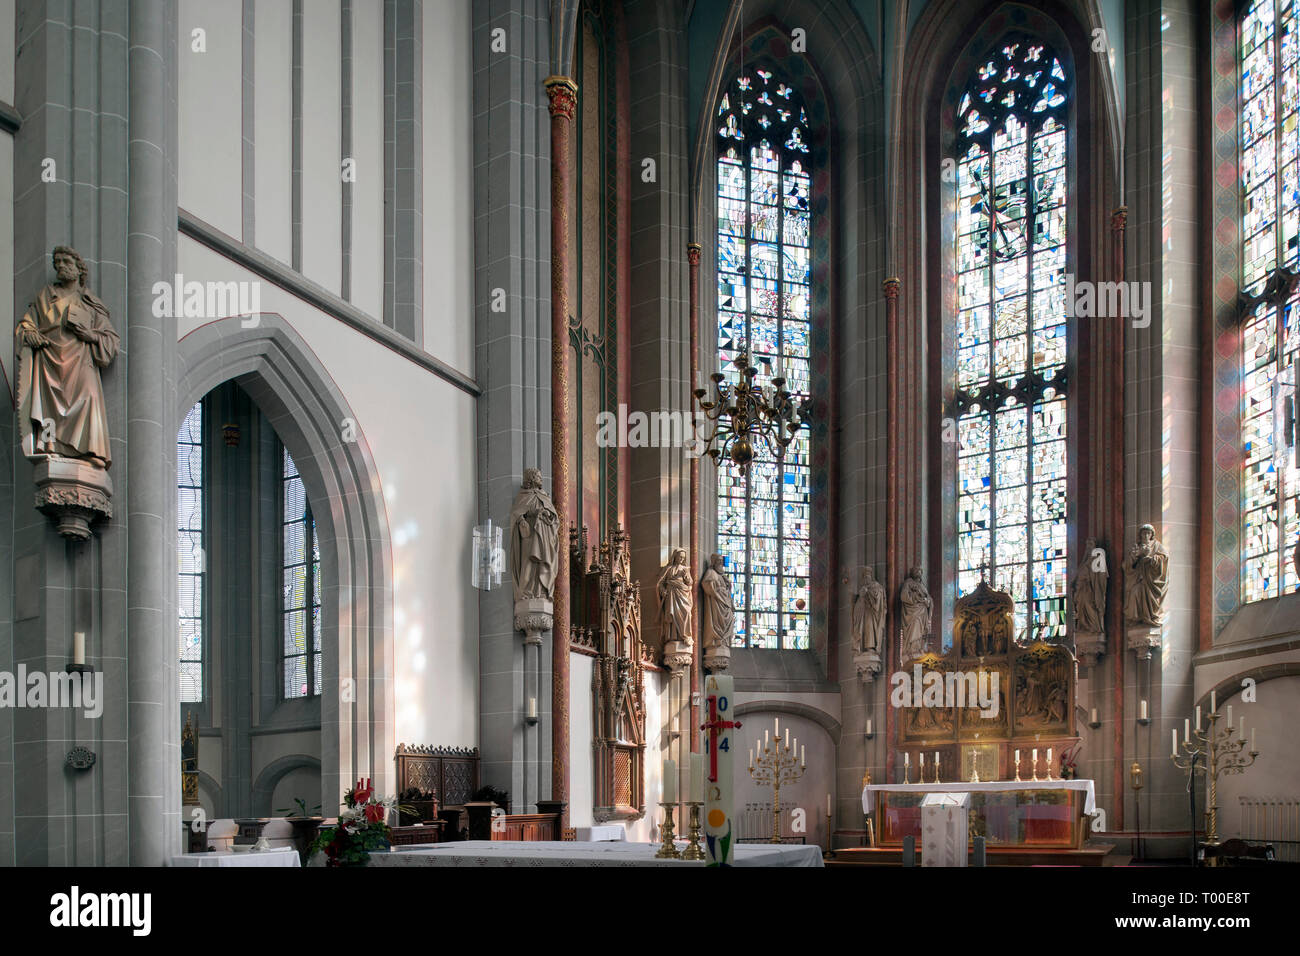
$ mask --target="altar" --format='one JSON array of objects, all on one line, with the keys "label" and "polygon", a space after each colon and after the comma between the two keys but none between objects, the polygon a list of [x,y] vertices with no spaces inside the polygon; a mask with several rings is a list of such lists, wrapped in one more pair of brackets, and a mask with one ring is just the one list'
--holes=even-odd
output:
[{"label": "altar", "polygon": [[[464,841],[416,847],[395,847],[392,851],[371,853],[368,863],[369,867],[609,867],[704,867],[706,861],[656,858],[660,844],[621,841],[595,842],[491,841]],[[738,867],[820,867],[824,865],[820,848],[812,845],[743,844],[734,848],[734,865]],[[678,848],[683,850],[687,844],[679,842]]]},{"label": "altar", "polygon": [[969,794],[969,836],[983,836],[989,847],[1033,847],[1079,849],[1088,835],[1088,818],[1095,810],[1095,785],[1091,779],[998,781],[910,784],[868,784],[862,791],[863,812],[872,818],[879,847],[900,847],[907,836],[921,837],[921,802],[927,793]]}]

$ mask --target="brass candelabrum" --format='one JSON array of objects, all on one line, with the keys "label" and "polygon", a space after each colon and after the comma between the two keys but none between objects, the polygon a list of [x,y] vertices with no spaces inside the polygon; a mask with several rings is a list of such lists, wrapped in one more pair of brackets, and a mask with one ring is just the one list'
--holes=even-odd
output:
[{"label": "brass candelabrum", "polygon": [[726,456],[744,469],[754,459],[760,440],[774,457],[782,459],[786,449],[811,415],[811,397],[788,392],[785,379],[778,366],[769,388],[756,383],[757,367],[751,364],[749,353],[743,352],[732,361],[738,373],[732,382],[722,372],[715,372],[710,377],[713,384],[713,399],[707,400],[708,388],[696,388],[693,394],[699,409],[713,430],[707,436],[697,435],[704,447],[701,453],[709,455],[716,463]]},{"label": "brass candelabrum", "polygon": [[[1194,789],[1196,772],[1205,773],[1208,785],[1208,793],[1205,813],[1206,825],[1205,847],[1218,849],[1219,845],[1217,829],[1217,780],[1221,774],[1241,774],[1256,761],[1259,751],[1252,749],[1246,752],[1245,727],[1243,717],[1240,734],[1228,721],[1225,730],[1219,731],[1216,726],[1222,716],[1217,710],[1208,715],[1209,727],[1203,732],[1198,727],[1185,734],[1180,753],[1176,750],[1171,755],[1174,764],[1189,774],[1189,790]],[[1212,854],[1207,857],[1207,865],[1217,866],[1217,858]]]},{"label": "brass candelabrum", "polygon": [[806,769],[796,756],[794,747],[783,743],[780,737],[775,737],[770,745],[766,744],[757,745],[757,754],[749,769],[753,781],[760,785],[771,785],[774,791],[773,810],[773,834],[769,842],[776,844],[781,843],[780,828],[780,789],[782,784],[791,784],[802,777]]}]

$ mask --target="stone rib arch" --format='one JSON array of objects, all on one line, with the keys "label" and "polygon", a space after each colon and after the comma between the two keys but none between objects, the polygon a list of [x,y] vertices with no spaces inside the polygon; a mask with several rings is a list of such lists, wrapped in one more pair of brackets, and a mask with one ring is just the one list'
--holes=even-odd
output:
[{"label": "stone rib arch", "polygon": [[[391,541],[379,474],[361,429],[344,396],[300,334],[278,313],[260,313],[255,328],[244,327],[249,317],[224,318],[199,327],[178,342],[176,405],[168,427],[174,436],[188,408],[223,381],[234,380],[246,390],[269,421],[299,468],[316,521],[326,588],[322,629],[321,768],[322,806],[332,806],[359,776],[370,776],[381,793],[390,788],[394,745],[393,656],[393,576]],[[177,661],[167,660],[168,678],[176,681]],[[343,440],[349,422],[352,441]]]},{"label": "stone rib arch", "polygon": [[[282,779],[294,770],[303,769],[322,771],[322,761],[308,754],[296,753],[280,757],[267,764],[258,775],[252,790],[252,803],[253,813],[258,816],[271,816],[275,811],[272,804],[275,788]],[[326,805],[322,804],[322,815],[329,816],[334,814],[324,812]]]}]

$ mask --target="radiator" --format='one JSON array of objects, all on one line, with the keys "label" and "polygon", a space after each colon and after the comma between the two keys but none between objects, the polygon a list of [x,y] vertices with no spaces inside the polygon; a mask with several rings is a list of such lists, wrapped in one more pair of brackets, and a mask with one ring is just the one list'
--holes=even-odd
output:
[{"label": "radiator", "polygon": [[1240,837],[1252,843],[1271,843],[1275,850],[1275,859],[1293,863],[1300,862],[1300,796],[1272,797],[1240,796],[1239,800],[1240,810]]},{"label": "radiator", "polygon": [[[772,803],[747,803],[739,814],[738,843],[766,843],[771,841],[773,826],[773,814]],[[787,810],[783,808],[780,823],[782,843],[805,844],[807,834],[796,834],[792,832],[793,815]],[[805,825],[811,825],[811,821],[805,821]]]}]

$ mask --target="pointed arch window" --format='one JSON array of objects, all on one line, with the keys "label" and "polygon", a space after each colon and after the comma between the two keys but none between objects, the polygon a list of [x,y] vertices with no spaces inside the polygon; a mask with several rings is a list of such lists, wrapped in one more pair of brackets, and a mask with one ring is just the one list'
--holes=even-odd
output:
[{"label": "pointed arch window", "polygon": [[[734,381],[738,373],[732,361],[747,352],[764,385],[781,370],[792,393],[811,394],[810,340],[812,216],[809,115],[799,91],[773,70],[755,66],[742,70],[725,90],[716,111],[717,191],[718,369]],[[732,581],[738,647],[809,648],[811,467],[809,433],[804,428],[779,460],[761,446],[747,471],[726,460],[718,464],[718,551],[724,556]]]},{"label": "pointed arch window", "polygon": [[205,600],[205,525],[204,492],[203,405],[195,403],[186,416],[177,436],[178,552],[178,598],[180,703],[199,703],[203,701],[204,604]]},{"label": "pointed arch window", "polygon": [[320,551],[314,522],[302,479],[287,449],[283,449],[282,496],[282,551],[283,690],[285,699],[302,698],[320,695],[321,689],[321,607]]},{"label": "pointed arch window", "polygon": [[1300,294],[1297,290],[1300,260],[1300,65],[1298,12],[1294,0],[1253,0],[1243,15],[1240,33],[1242,284],[1242,603],[1274,598],[1300,587],[1300,576],[1290,556],[1300,537],[1300,450],[1296,438],[1296,389],[1300,350]]},{"label": "pointed arch window", "polygon": [[957,595],[969,594],[984,576],[1015,599],[1018,640],[1066,638],[1067,532],[1067,362],[1069,331],[1063,287],[1067,280],[1067,162],[1072,82],[1050,46],[1028,35],[1010,35],[981,60],[962,93],[956,114],[957,210],[953,232],[956,290],[954,390],[951,411],[956,420]]}]

